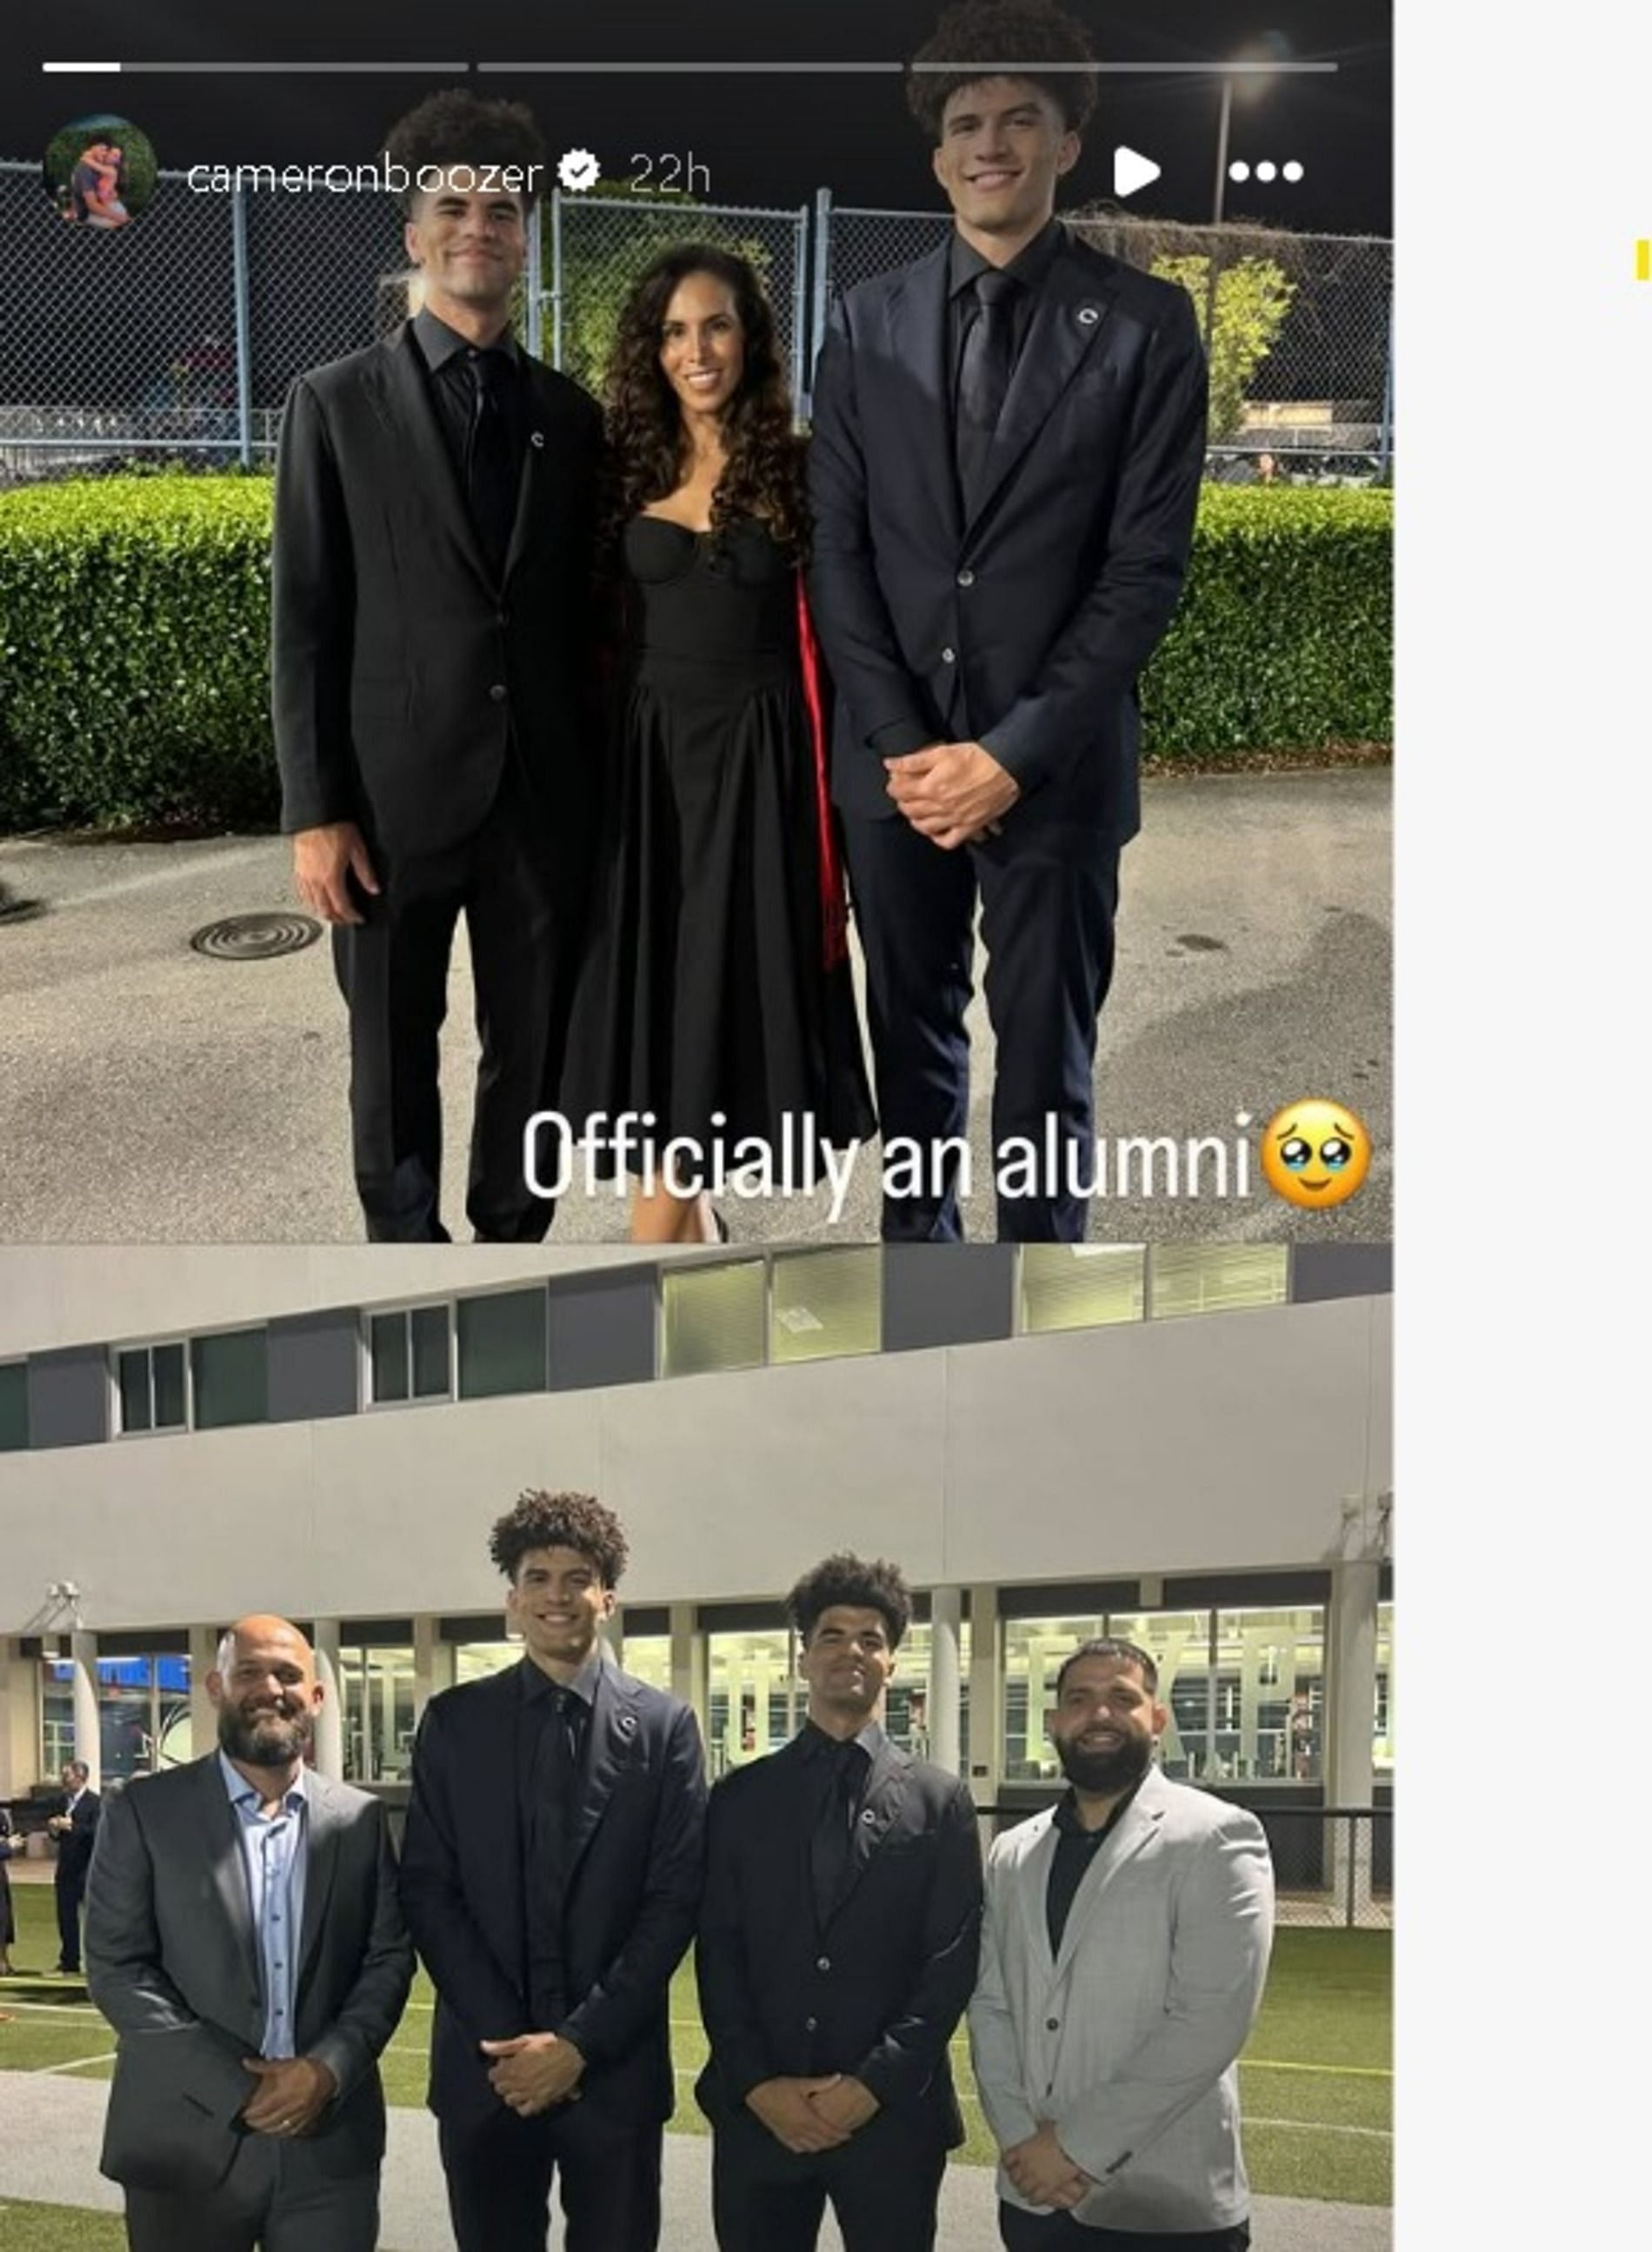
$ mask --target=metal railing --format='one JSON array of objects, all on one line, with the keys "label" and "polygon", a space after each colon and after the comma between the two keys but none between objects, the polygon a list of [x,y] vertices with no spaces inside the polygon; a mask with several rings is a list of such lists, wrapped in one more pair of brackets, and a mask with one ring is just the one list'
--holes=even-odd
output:
[{"label": "metal railing", "polygon": [[[409,282],[399,209],[383,192],[196,191],[186,171],[167,171],[142,221],[111,235],[65,226],[41,187],[38,165],[0,160],[0,221],[15,286],[0,352],[0,482],[153,455],[199,466],[253,465],[273,452],[282,399],[297,372],[372,343],[406,313]],[[1268,452],[1293,475],[1386,474],[1392,454],[1392,245],[1384,240],[1148,220],[1099,207],[1063,214],[1078,233],[1113,255],[1182,282],[1193,296],[1212,363],[1212,473],[1245,476],[1249,458]],[[623,299],[648,260],[671,242],[705,239],[747,256],[763,275],[802,414],[834,295],[934,248],[951,223],[945,211],[906,212],[837,205],[824,188],[805,206],[775,209],[553,193],[531,229],[518,325],[525,344],[600,393]]]}]

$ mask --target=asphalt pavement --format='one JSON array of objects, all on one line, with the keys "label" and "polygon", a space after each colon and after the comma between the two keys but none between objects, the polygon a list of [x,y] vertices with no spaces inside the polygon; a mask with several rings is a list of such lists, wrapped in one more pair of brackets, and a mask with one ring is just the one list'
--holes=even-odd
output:
[{"label": "asphalt pavement", "polygon": [[[348,1157],[346,1027],[325,941],[273,961],[215,960],[191,949],[191,935],[223,916],[292,910],[286,844],[269,836],[153,844],[88,843],[46,837],[1,839],[0,1041],[0,1241],[323,1242],[360,1239]],[[1093,1240],[1385,1240],[1392,1231],[1390,777],[1385,770],[1359,768],[1272,775],[1163,778],[1146,784],[1143,832],[1124,855],[1115,981],[1100,1023],[1097,1131],[1111,1146],[1125,1136],[1224,1137],[1234,1151],[1225,1199],[1207,1164],[1198,1196],[1140,1190],[1095,1200]],[[1317,1094],[1357,1111],[1376,1150],[1366,1185],[1335,1211],[1304,1213],[1272,1194],[1252,1162],[1248,1196],[1238,1195],[1238,1151],[1281,1105]],[[829,1191],[725,1204],[736,1240],[866,1241],[878,1234],[879,1159],[876,1145],[859,1152],[835,1217]],[[475,1049],[462,936],[456,952],[442,1056],[448,1131],[445,1192],[448,1225],[462,1234],[462,1187]],[[994,1234],[989,1107],[994,1045],[979,992],[969,1016],[973,1046],[971,1236]],[[564,1198],[554,1227],[561,1242],[621,1241],[625,1206],[608,1191]]]}]

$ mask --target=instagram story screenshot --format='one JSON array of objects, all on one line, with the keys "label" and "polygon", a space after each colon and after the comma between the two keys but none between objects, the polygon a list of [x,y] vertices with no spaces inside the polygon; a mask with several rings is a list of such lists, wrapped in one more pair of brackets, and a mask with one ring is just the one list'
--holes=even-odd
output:
[{"label": "instagram story screenshot", "polygon": [[1390,1232],[1389,825],[1394,416],[1387,10],[990,5],[707,6],[692,23],[642,0],[583,24],[559,10],[300,5],[232,25],[206,8],[12,12],[0,115],[0,213],[10,278],[0,393],[0,1234],[25,1241],[567,1241],[1380,1240]]},{"label": "instagram story screenshot", "polygon": [[1393,2235],[1394,1570],[1391,809],[1396,476],[1391,9],[1378,0],[723,0],[222,6],[29,3],[0,40],[0,2242],[37,2252],[1387,2252]]}]

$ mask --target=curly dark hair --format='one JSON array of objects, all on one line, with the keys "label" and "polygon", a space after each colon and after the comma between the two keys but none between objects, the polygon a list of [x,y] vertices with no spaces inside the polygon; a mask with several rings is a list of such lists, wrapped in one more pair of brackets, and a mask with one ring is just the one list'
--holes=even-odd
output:
[{"label": "curly dark hair", "polygon": [[496,1565],[514,1584],[524,1556],[534,1548],[567,1547],[586,1557],[607,1588],[616,1588],[628,1559],[628,1544],[618,1518],[593,1496],[578,1491],[524,1491],[512,1510],[495,1522],[489,1539],[489,1553]]},{"label": "curly dark hair", "polygon": [[[1025,78],[1059,105],[1067,130],[1080,131],[1093,114],[1098,97],[1098,79],[1093,70],[1074,69],[1045,73],[1031,66],[1040,63],[1093,63],[1095,52],[1083,27],[1049,0],[957,0],[943,12],[931,38],[913,58],[913,63],[930,66],[909,72],[906,87],[908,107],[934,144],[941,142],[943,115],[948,101],[960,88],[981,81],[980,62],[1006,66],[1002,74]],[[954,61],[967,66],[953,71],[934,66]]]},{"label": "curly dark hair", "polygon": [[788,1617],[806,1644],[823,1611],[836,1605],[878,1610],[885,1619],[892,1650],[899,1646],[912,1618],[912,1596],[899,1567],[882,1559],[870,1563],[851,1553],[843,1553],[828,1557],[800,1579],[787,1597]]},{"label": "curly dark hair", "polygon": [[621,310],[607,383],[610,484],[604,511],[603,550],[611,558],[625,525],[648,505],[668,497],[684,481],[690,443],[680,405],[660,365],[661,337],[667,309],[680,283],[694,274],[707,274],[731,289],[746,351],[742,379],[723,414],[727,462],[711,504],[711,530],[718,536],[743,517],[760,519],[795,563],[807,560],[809,537],[802,441],[795,432],[793,406],[784,374],[773,314],[756,271],[746,259],[716,246],[691,242],[674,246],[656,258],[635,282]]},{"label": "curly dark hair", "polygon": [[404,212],[412,215],[421,170],[431,166],[444,172],[455,167],[491,165],[520,168],[528,184],[520,192],[526,206],[532,206],[549,160],[546,149],[531,110],[523,103],[481,98],[469,89],[455,88],[432,94],[398,121],[385,136],[385,155],[407,170],[410,183],[399,197]]}]

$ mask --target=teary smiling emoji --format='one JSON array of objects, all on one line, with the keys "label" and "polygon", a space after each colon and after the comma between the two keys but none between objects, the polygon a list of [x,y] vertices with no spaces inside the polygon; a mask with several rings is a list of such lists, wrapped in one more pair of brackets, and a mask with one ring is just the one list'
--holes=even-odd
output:
[{"label": "teary smiling emoji", "polygon": [[1263,1171],[1272,1189],[1285,1199],[1304,1208],[1324,1208],[1342,1204],[1357,1192],[1366,1178],[1371,1157],[1371,1138],[1363,1123],[1350,1109],[1321,1098],[1309,1098],[1279,1109],[1264,1131],[1261,1151]]}]

